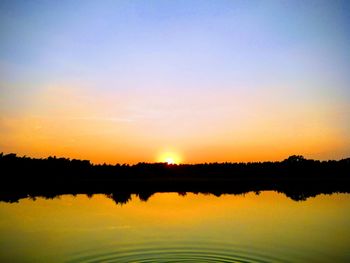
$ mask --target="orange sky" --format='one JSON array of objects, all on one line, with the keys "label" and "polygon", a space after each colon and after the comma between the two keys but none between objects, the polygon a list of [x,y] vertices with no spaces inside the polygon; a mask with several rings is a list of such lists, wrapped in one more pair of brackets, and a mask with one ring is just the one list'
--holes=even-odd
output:
[{"label": "orange sky", "polygon": [[[107,96],[97,95],[92,91],[68,86],[60,86],[47,88],[32,97],[32,103],[23,113],[16,116],[2,118],[2,148],[4,152],[15,152],[21,155],[40,157],[54,155],[75,158],[89,159],[97,163],[127,163],[165,161],[169,157],[185,163],[239,161],[281,160],[292,154],[302,154],[310,158],[340,158],[346,155],[349,144],[341,130],[328,105],[299,104],[285,105],[286,101],[271,100],[257,94],[251,98],[229,91],[219,95],[214,92],[181,95],[170,92],[156,96],[137,93],[135,95],[110,92]],[[296,107],[291,112],[289,107]]]}]

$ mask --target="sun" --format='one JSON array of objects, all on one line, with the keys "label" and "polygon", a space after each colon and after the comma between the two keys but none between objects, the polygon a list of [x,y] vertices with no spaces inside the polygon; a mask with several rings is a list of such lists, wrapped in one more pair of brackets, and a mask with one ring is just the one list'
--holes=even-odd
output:
[{"label": "sun", "polygon": [[163,163],[167,163],[168,165],[179,164],[181,160],[181,159],[178,154],[171,152],[165,152],[167,153],[163,153],[158,157],[158,161]]},{"label": "sun", "polygon": [[168,164],[175,164],[175,160],[171,157],[169,157],[165,159],[165,162]]}]

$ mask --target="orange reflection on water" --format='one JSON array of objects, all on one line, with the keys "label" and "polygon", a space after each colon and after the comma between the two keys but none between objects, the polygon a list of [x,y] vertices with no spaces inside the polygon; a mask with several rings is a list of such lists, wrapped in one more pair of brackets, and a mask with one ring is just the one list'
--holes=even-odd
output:
[{"label": "orange reflection on water", "polygon": [[80,251],[96,251],[114,249],[132,244],[147,244],[151,243],[160,248],[164,245],[199,244],[203,242],[210,246],[210,242],[232,246],[242,246],[285,258],[319,260],[318,253],[334,259],[344,260],[350,239],[350,195],[343,194],[335,195],[320,195],[302,202],[297,202],[274,192],[263,192],[258,195],[251,193],[244,195],[227,195],[217,196],[190,193],[184,196],[174,193],[159,193],[151,196],[147,202],[141,201],[135,195],[127,204],[119,205],[103,195],[95,195],[90,199],[84,195],[72,196],[66,195],[54,200],[46,200],[39,198],[35,201],[23,200],[16,204],[0,203],[0,212],[1,216],[0,227],[1,239],[0,258],[4,261],[15,258],[19,261],[31,260],[45,262],[55,260],[64,261],[73,253]]}]

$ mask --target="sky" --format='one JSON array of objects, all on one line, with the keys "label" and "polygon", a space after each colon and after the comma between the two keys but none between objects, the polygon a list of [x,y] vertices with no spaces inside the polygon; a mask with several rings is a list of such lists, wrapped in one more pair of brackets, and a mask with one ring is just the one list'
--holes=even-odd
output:
[{"label": "sky", "polygon": [[170,159],[183,163],[282,160],[293,154],[299,154],[316,159],[342,159],[350,156],[350,1],[213,1],[104,1],[13,1],[1,0],[0,7],[0,152],[37,157],[60,156],[90,160],[95,163],[119,163],[156,162]]}]

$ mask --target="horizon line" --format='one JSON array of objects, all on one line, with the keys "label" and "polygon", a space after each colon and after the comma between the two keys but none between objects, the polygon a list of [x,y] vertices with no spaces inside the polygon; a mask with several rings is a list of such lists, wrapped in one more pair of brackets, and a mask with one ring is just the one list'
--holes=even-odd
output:
[{"label": "horizon line", "polygon": [[294,154],[290,155],[282,160],[276,161],[277,160],[259,161],[251,161],[247,162],[241,161],[230,161],[220,162],[216,161],[212,162],[190,163],[184,163],[180,162],[178,163],[156,162],[150,162],[140,161],[136,163],[105,163],[107,162],[99,163],[95,163],[88,159],[80,159],[67,157],[63,157],[54,155],[50,155],[46,157],[33,157],[25,155],[20,156],[19,154],[13,152],[9,153],[0,152],[0,157],[6,156],[13,155],[17,158],[25,158],[41,160],[46,160],[50,158],[57,159],[63,159],[71,161],[75,160],[76,161],[88,161],[90,165],[97,166],[102,165],[106,165],[111,166],[120,165],[135,166],[141,164],[164,164],[168,166],[172,166],[193,165],[199,165],[222,164],[241,164],[264,163],[279,163],[287,160],[292,157],[296,157],[306,161],[317,161],[321,162],[338,161],[350,159],[349,157],[338,159],[318,160],[320,159],[309,159],[304,156],[300,154]]}]

